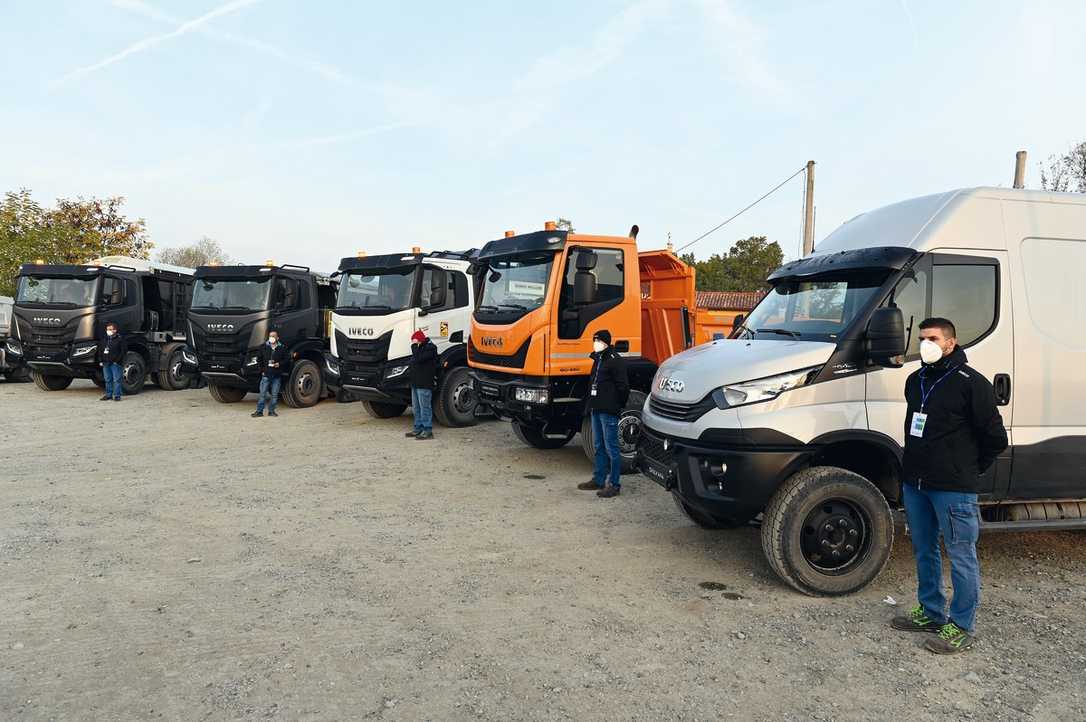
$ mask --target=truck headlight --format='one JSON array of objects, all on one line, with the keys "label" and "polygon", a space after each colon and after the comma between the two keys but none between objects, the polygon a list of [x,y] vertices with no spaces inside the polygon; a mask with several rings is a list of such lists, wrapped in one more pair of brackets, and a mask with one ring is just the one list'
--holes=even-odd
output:
[{"label": "truck headlight", "polygon": [[719,409],[724,409],[771,400],[786,391],[806,385],[815,378],[822,366],[816,366],[750,381],[726,385],[713,391],[712,396],[714,402]]},{"label": "truck headlight", "polygon": [[193,366],[198,366],[198,359],[196,355],[186,350],[182,350],[182,358],[184,363]]},{"label": "truck headlight", "polygon": [[87,344],[76,346],[73,350],[71,354],[73,358],[86,356],[93,353],[97,349],[97,344],[91,343],[93,344]]},{"label": "truck headlight", "polygon": [[5,345],[7,352],[14,356],[23,356],[23,348],[21,342],[14,338],[8,338]]},{"label": "truck headlight", "polygon": [[338,376],[340,375],[340,368],[339,364],[337,360],[330,356],[325,356],[326,366],[327,370],[333,375]]},{"label": "truck headlight", "polygon": [[410,367],[406,365],[400,365],[392,368],[388,370],[386,374],[386,378],[394,378],[403,375]]},{"label": "truck headlight", "polygon": [[514,390],[514,397],[516,401],[528,403],[541,404],[549,403],[549,393],[548,389],[544,388],[516,387]]},{"label": "truck headlight", "polygon": [[258,356],[253,355],[246,364],[247,367],[256,366],[259,362]]}]

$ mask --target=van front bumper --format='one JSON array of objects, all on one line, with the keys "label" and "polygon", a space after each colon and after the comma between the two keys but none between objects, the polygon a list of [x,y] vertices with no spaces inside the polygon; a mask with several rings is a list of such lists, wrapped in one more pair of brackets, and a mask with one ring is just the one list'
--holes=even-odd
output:
[{"label": "van front bumper", "polygon": [[[746,441],[748,432],[736,429],[734,443],[725,438],[718,440],[693,440],[665,435],[642,426],[639,439],[637,457],[637,470],[666,489],[675,493],[690,506],[717,520],[737,525],[747,523],[761,513],[782,483],[798,469],[806,465],[810,452],[801,444],[776,443],[771,445],[751,444]],[[717,430],[718,434],[725,437],[728,430]]]}]

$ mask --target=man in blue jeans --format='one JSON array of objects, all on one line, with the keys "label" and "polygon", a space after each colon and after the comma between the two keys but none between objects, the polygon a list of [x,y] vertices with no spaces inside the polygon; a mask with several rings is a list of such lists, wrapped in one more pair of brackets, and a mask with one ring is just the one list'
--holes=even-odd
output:
[{"label": "man in blue jeans", "polygon": [[104,381],[105,394],[99,399],[102,401],[121,401],[123,372],[123,360],[127,350],[126,343],[114,322],[108,322],[105,329],[106,336],[101,343],[101,351],[100,355]]},{"label": "man in blue jeans", "polygon": [[599,497],[609,498],[619,495],[621,490],[620,479],[622,464],[618,435],[618,420],[628,399],[630,390],[625,362],[621,355],[612,347],[612,338],[609,330],[603,329],[596,332],[593,337],[593,365],[590,377],[588,408],[591,418],[595,459],[593,479],[578,485],[579,490],[596,490]]},{"label": "man in blue jeans", "polygon": [[258,362],[262,374],[260,382],[258,403],[255,411],[251,416],[255,418],[262,417],[267,403],[269,411],[268,417],[277,417],[276,409],[281,388],[282,376],[289,362],[289,355],[285,346],[279,342],[278,332],[273,330],[269,334],[268,341],[261,349],[258,355]]},{"label": "man in blue jeans", "polygon": [[[922,367],[908,377],[904,391],[908,405],[905,423],[905,448],[903,462],[903,498],[917,567],[919,603],[905,615],[893,618],[891,625],[897,630],[935,633],[923,646],[936,654],[954,654],[967,650],[973,643],[980,592],[980,571],[975,548],[979,532],[979,508],[977,502],[979,478],[1009,444],[991,383],[968,365],[965,353],[957,344],[954,323],[944,318],[930,318],[920,324]],[[953,596],[948,615],[942,579],[941,536],[950,558]]]},{"label": "man in blue jeans", "polygon": [[409,377],[411,389],[414,424],[413,431],[405,433],[405,437],[412,437],[418,440],[428,440],[433,438],[432,418],[432,398],[436,385],[439,355],[435,345],[420,328],[411,336],[412,344],[412,355],[409,367]]}]

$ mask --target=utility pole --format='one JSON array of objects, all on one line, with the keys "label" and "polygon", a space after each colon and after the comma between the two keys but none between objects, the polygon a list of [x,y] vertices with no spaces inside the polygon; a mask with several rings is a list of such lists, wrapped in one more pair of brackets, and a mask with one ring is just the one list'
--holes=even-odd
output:
[{"label": "utility pole", "polygon": [[1024,185],[1025,169],[1027,156],[1027,152],[1025,150],[1021,150],[1016,153],[1016,161],[1014,177],[1013,188],[1018,189],[1023,189]]},{"label": "utility pole", "polygon": [[813,198],[814,188],[814,173],[815,161],[809,160],[806,166],[806,180],[805,203],[803,237],[803,251],[802,255],[806,256],[812,253],[814,249],[814,202]]}]

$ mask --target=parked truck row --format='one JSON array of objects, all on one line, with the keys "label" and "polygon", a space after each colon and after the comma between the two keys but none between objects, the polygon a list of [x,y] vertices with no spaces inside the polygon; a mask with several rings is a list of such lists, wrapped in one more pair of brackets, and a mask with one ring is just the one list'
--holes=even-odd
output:
[{"label": "parked truck row", "polygon": [[422,329],[441,353],[434,415],[444,426],[470,426],[482,412],[508,421],[521,442],[541,450],[562,447],[578,435],[591,456],[591,425],[586,423],[592,335],[606,328],[627,364],[632,392],[618,424],[625,473],[639,471],[662,487],[691,521],[707,529],[756,524],[769,565],[786,583],[807,594],[843,595],[871,583],[888,560],[894,536],[893,509],[900,508],[906,377],[920,366],[918,324],[932,315],[953,318],[971,366],[991,380],[1012,443],[982,478],[982,528],[993,531],[1086,528],[1086,348],[1086,296],[1077,280],[1086,272],[1086,197],[1065,194],[979,187],[913,199],[859,215],[832,233],[810,256],[785,264],[766,279],[770,289],[727,338],[694,344],[712,335],[698,325],[694,271],[669,250],[638,251],[636,225],[627,236],[594,236],[546,227],[490,241],[477,250],[345,257],[334,275],[319,274],[295,265],[207,266],[192,270],[111,259],[83,266],[22,266],[6,355],[29,368],[39,388],[61,390],[77,377],[99,379],[94,348],[104,323],[115,320],[126,333],[125,390],[134,393],[151,372],[163,388],[182,388],[198,374],[218,402],[236,402],[259,385],[256,355],[270,330],[278,331],[292,358],[282,396],[290,406],[311,406],[326,396],[359,401],[374,418],[398,417],[410,403],[407,375],[411,334]]}]

